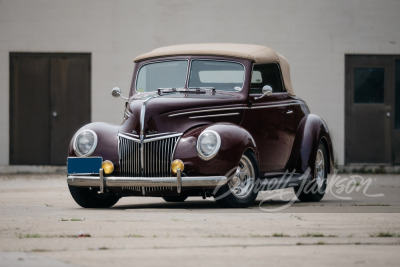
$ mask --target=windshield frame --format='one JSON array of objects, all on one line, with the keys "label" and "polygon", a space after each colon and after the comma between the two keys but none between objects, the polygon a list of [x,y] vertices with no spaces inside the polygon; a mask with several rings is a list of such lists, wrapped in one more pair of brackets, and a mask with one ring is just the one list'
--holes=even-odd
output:
[{"label": "windshield frame", "polygon": [[192,65],[193,61],[206,61],[221,62],[225,62],[239,64],[243,67],[243,80],[242,85],[240,90],[219,90],[215,89],[216,91],[233,92],[238,92],[242,91],[245,83],[246,73],[246,68],[244,64],[240,62],[231,60],[223,59],[207,59],[197,58],[193,58],[190,60],[189,69],[187,74],[187,78],[185,86],[186,88],[190,88],[189,86],[191,70],[192,70]]},{"label": "windshield frame", "polygon": [[148,65],[159,63],[169,62],[178,61],[185,61],[187,62],[185,79],[184,84],[185,89],[187,85],[188,75],[190,68],[191,62],[190,60],[186,58],[187,59],[175,59],[159,60],[146,62],[146,63],[141,65],[136,72],[136,75],[134,89],[138,94],[142,93],[146,93],[157,92],[157,90],[151,91],[138,92],[137,88],[139,74],[143,67],[147,66]]},{"label": "windshield frame", "polygon": [[243,82],[241,90],[236,91],[234,90],[229,91],[221,90],[216,90],[217,92],[232,93],[241,93],[246,90],[242,90],[247,86],[247,81],[248,77],[247,68],[248,63],[252,64],[252,62],[247,61],[249,60],[234,58],[228,58],[217,56],[173,56],[175,57],[170,57],[151,59],[145,61],[139,62],[135,65],[134,76],[132,80],[131,88],[130,92],[130,96],[137,94],[146,94],[157,93],[157,90],[153,91],[145,92],[138,92],[137,89],[138,76],[140,71],[142,67],[149,64],[166,62],[175,61],[184,61],[184,60],[188,61],[186,73],[185,84],[184,89],[188,89],[189,77],[192,65],[192,61],[197,60],[230,62],[242,65],[243,69]]}]

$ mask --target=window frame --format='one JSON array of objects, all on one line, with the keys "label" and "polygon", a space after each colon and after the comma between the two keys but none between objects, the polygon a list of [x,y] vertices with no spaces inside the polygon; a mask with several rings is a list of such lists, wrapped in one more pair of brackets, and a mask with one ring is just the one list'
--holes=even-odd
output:
[{"label": "window frame", "polygon": [[[277,70],[279,79],[280,79],[280,83],[282,90],[283,91],[275,91],[273,90],[272,94],[279,93],[287,93],[287,91],[284,82],[281,69],[280,66],[280,64],[276,62],[271,62],[273,63],[253,63],[252,68],[250,79],[249,90],[249,95],[254,96],[258,95],[262,95],[262,93],[251,93],[252,77],[253,79],[254,66],[259,65],[273,65],[277,66]],[[268,85],[267,83],[266,85]]]},{"label": "window frame", "polygon": [[189,68],[187,74],[186,87],[189,88],[190,78],[191,71],[192,69],[192,65],[193,61],[204,61],[223,62],[227,62],[231,63],[240,64],[243,68],[243,80],[241,88],[241,90],[228,90],[230,91],[224,90],[217,90],[216,88],[216,91],[229,92],[241,92],[243,89],[245,85],[246,79],[246,68],[244,64],[240,62],[231,60],[218,59],[196,58],[191,58],[190,61]]},{"label": "window frame", "polygon": [[160,60],[152,61],[147,62],[139,66],[139,67],[136,72],[135,77],[134,87],[134,91],[139,94],[142,93],[147,93],[156,92],[156,90],[154,91],[149,91],[139,92],[137,87],[138,83],[139,74],[142,68],[146,66],[151,64],[168,62],[177,61],[186,61],[187,63],[185,79],[184,83],[184,87],[186,87],[190,68],[191,64],[191,59],[185,58],[179,59],[175,59],[171,58],[171,59]]}]

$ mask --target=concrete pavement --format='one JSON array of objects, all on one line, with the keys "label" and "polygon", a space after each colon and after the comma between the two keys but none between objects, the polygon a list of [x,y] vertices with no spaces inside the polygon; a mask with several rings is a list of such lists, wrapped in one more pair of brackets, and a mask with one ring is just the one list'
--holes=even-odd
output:
[{"label": "concrete pavement", "polygon": [[261,193],[254,206],[246,209],[222,209],[212,199],[190,198],[184,203],[166,203],[160,198],[139,197],[123,198],[112,209],[81,209],[73,200],[69,194],[64,175],[43,175],[0,175],[0,266],[104,266],[108,265],[123,266],[131,265],[150,266],[158,265],[167,266],[264,266],[268,264],[278,264],[282,266],[306,266],[310,265],[333,266],[396,266],[400,260],[400,175],[337,175],[332,177],[328,193],[320,203],[303,203],[292,200],[294,196],[291,189]]}]

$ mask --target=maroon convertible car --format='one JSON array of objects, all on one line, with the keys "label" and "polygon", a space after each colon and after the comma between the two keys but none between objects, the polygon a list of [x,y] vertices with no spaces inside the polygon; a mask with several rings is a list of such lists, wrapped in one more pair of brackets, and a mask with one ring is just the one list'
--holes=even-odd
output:
[{"label": "maroon convertible car", "polygon": [[247,207],[253,204],[259,191],[292,187],[300,201],[320,201],[325,193],[328,173],[333,170],[333,150],[328,128],[322,119],[310,113],[306,103],[294,94],[287,60],[273,50],[264,46],[236,44],[194,44],[163,47],[137,57],[129,97],[124,97],[119,88],[114,88],[111,95],[126,98],[125,109],[121,126],[97,122],[83,126],[72,138],[69,149],[67,182],[72,196],[80,206],[88,208],[103,208],[112,206],[123,196],[158,196],[169,202],[180,202],[191,196],[214,197],[223,207]]}]

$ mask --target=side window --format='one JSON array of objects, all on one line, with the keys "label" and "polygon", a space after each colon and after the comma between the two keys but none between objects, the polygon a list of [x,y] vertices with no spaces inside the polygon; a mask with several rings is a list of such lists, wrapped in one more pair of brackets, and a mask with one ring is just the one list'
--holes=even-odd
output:
[{"label": "side window", "polygon": [[250,90],[250,94],[262,94],[262,90],[263,86],[268,85],[272,87],[274,93],[279,92],[285,92],[285,89],[283,87],[280,70],[277,64],[272,63],[270,64],[254,64],[253,69]]}]

